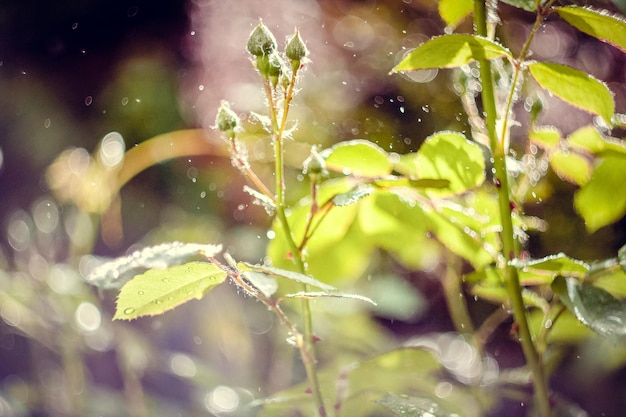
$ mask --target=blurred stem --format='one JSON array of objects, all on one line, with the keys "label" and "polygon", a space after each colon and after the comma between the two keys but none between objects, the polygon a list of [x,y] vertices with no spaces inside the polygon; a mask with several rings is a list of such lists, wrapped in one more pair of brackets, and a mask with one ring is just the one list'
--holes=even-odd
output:
[{"label": "blurred stem", "polygon": [[449,312],[456,330],[460,333],[473,334],[474,328],[467,306],[466,298],[462,286],[459,260],[448,251],[445,262],[445,269],[443,285]]},{"label": "blurred stem", "polygon": [[64,373],[67,379],[68,391],[67,396],[70,402],[71,413],[75,415],[85,415],[85,403],[84,399],[86,394],[86,387],[84,363],[82,359],[82,355],[78,346],[79,342],[77,335],[70,330],[66,330],[65,334],[72,335],[65,338],[61,338],[61,350],[62,364],[64,369]]},{"label": "blurred stem", "polygon": [[162,134],[140,143],[127,151],[124,158],[124,162],[117,173],[117,190],[121,189],[128,181],[144,170],[159,163],[172,159],[187,156],[211,156],[228,157],[229,153],[226,149],[216,146],[217,139],[213,143],[206,138],[207,131],[203,129],[185,129]]},{"label": "blurred stem", "polygon": [[[536,405],[540,417],[551,417],[551,410],[547,382],[541,360],[532,339],[526,315],[526,309],[522,296],[521,288],[517,269],[509,263],[518,256],[514,235],[512,217],[512,208],[509,195],[510,191],[506,161],[507,151],[505,141],[507,131],[503,129],[503,135],[498,138],[496,130],[497,114],[491,64],[487,59],[482,58],[478,60],[480,71],[482,89],[481,93],[490,145],[494,161],[495,181],[498,192],[499,209],[502,226],[501,236],[504,259],[502,267],[506,286],[514,318],[518,328],[521,346],[533,376]],[[487,36],[486,11],[486,0],[474,1],[474,25],[476,33],[481,36]],[[510,104],[507,104],[503,118],[507,120]],[[516,81],[510,86],[514,91]]]},{"label": "blurred stem", "polygon": [[[278,123],[278,113],[273,96],[273,91],[269,81],[265,79],[265,89],[268,100],[273,130],[273,135],[272,139],[274,148],[276,208],[277,217],[283,229],[289,248],[291,257],[295,263],[298,272],[305,274],[306,268],[301,251],[295,241],[286,215],[284,169],[283,140],[290,104],[293,98],[294,89],[297,78],[297,68],[292,75],[283,104],[282,115],[280,125]],[[326,410],[321,392],[317,371],[317,358],[315,350],[313,336],[312,316],[309,299],[304,298],[300,301],[304,325],[304,340],[302,344],[298,344],[317,411],[320,417],[326,416]],[[308,285],[302,285],[305,292],[309,290]]]}]

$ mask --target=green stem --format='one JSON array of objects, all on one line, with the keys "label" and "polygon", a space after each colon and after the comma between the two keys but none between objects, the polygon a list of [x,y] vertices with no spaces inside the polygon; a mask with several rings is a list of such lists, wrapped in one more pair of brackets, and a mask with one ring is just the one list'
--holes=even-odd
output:
[{"label": "green stem", "polygon": [[449,312],[453,323],[458,333],[474,334],[474,328],[467,306],[466,299],[464,294],[460,277],[459,264],[458,259],[450,254],[448,254],[445,264],[445,269],[443,283],[444,291]]},{"label": "green stem", "polygon": [[[533,376],[536,404],[540,417],[550,417],[551,413],[547,383],[540,357],[533,342],[528,323],[517,269],[509,263],[518,256],[514,235],[512,216],[512,209],[509,195],[510,191],[506,162],[506,156],[505,135],[497,136],[496,127],[497,113],[490,61],[484,59],[479,59],[483,103],[491,149],[494,161],[495,181],[498,192],[499,208],[502,227],[501,235],[504,259],[503,269],[506,288],[510,299],[510,303],[515,321],[518,327],[520,341],[522,349]],[[483,36],[487,36],[486,17],[486,0],[474,1],[474,23],[477,34]],[[502,117],[507,118],[509,113],[505,113]],[[516,88],[514,83],[511,88]]]},{"label": "green stem", "polygon": [[[299,273],[306,273],[306,268],[301,251],[295,241],[286,215],[283,146],[283,135],[286,125],[290,103],[292,99],[298,71],[294,71],[283,105],[284,104],[280,126],[277,122],[277,110],[274,103],[271,85],[265,80],[266,93],[270,106],[270,113],[273,129],[273,139],[275,166],[275,178],[276,210],[278,219],[281,224],[292,257]],[[304,342],[301,346],[301,354],[313,398],[317,408],[317,412],[320,417],[326,417],[326,411],[317,374],[317,362],[313,336],[312,315],[309,300],[304,297],[301,301],[301,307],[304,325]],[[303,291],[309,291],[308,286],[304,285]]]}]

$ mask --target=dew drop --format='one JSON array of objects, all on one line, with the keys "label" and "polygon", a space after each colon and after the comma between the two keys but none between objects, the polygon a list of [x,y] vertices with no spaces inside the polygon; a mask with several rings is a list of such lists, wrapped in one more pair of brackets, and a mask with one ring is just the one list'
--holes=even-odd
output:
[{"label": "dew drop", "polygon": [[136,310],[133,308],[126,308],[123,313],[126,315],[130,315],[134,313],[135,313]]},{"label": "dew drop", "polygon": [[144,291],[140,291],[142,290],[138,291],[138,295],[144,295]]}]

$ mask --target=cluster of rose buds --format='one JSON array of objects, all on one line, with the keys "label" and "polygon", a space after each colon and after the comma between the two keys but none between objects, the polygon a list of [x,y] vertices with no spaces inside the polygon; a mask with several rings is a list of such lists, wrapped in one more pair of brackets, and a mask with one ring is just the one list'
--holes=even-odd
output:
[{"label": "cluster of rose buds", "polygon": [[[297,29],[294,34],[288,41],[282,55],[277,50],[277,42],[275,37],[266,25],[261,20],[250,34],[247,44],[247,50],[255,59],[254,64],[260,75],[271,83],[272,87],[276,88],[279,82],[284,89],[288,86],[305,60],[308,53],[306,46]],[[230,139],[234,138],[236,128],[240,125],[240,120],[236,113],[232,110],[227,102],[223,101],[218,110],[215,127],[227,135]],[[289,67],[285,66],[288,60]]]}]

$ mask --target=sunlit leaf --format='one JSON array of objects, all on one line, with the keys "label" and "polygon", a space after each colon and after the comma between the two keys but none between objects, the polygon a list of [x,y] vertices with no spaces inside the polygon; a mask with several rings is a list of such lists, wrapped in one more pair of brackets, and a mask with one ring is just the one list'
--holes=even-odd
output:
[{"label": "sunlit leaf", "polygon": [[[507,305],[510,303],[510,299],[508,291],[502,284],[498,285],[494,285],[489,283],[480,283],[475,285],[471,289],[471,293],[475,296],[497,305]],[[529,307],[535,307],[545,312],[549,309],[549,303],[535,292],[527,289],[522,289],[522,299],[524,300],[524,304]]]},{"label": "sunlit leaf", "polygon": [[622,298],[626,298],[626,271],[622,269],[624,267],[622,262],[622,268],[615,270],[610,270],[606,273],[599,276],[594,275],[593,285],[594,285],[607,291],[613,295]]},{"label": "sunlit leaf", "polygon": [[467,226],[460,222],[453,221],[447,216],[434,210],[426,212],[432,232],[436,235],[437,239],[445,245],[452,252],[465,258],[476,268],[480,268],[494,261],[494,254],[488,251],[483,238],[478,231]]},{"label": "sunlit leaf", "polygon": [[338,143],[332,147],[321,151],[320,155],[325,159],[326,167],[329,170],[359,177],[368,177],[370,178],[383,177],[390,174],[392,169],[392,165],[386,152],[380,147],[369,141],[357,139]]},{"label": "sunlit leaf", "polygon": [[585,73],[565,65],[553,63],[541,62],[533,62],[528,67],[530,73],[540,86],[552,93],[556,96],[574,106],[586,111],[601,116],[608,125],[615,111],[615,106],[612,94],[605,84]]},{"label": "sunlit leaf", "polygon": [[610,156],[601,160],[599,164],[594,170],[591,179],[574,195],[574,206],[584,220],[588,231],[593,232],[622,218],[626,212],[626,192],[620,192],[626,183],[626,156]]},{"label": "sunlit leaf", "polygon": [[423,221],[423,212],[414,209],[404,202],[395,194],[389,191],[380,191],[361,203],[358,215],[359,228],[374,245],[384,249],[404,265],[413,269],[423,269],[434,262],[439,258],[440,244],[434,240],[427,237],[428,230]]},{"label": "sunlit leaf", "polygon": [[367,185],[361,185],[363,186],[358,186],[351,190],[346,193],[336,195],[333,199],[333,204],[337,206],[345,206],[353,204],[371,194],[374,190],[373,186]]},{"label": "sunlit leaf", "polygon": [[[422,179],[414,179],[405,177],[389,176],[382,179],[378,179],[370,184],[382,188],[405,187],[418,189],[431,188],[438,188],[440,189],[449,187],[450,182],[448,180],[440,179],[430,179],[426,178]],[[397,165],[393,165],[395,170]]]},{"label": "sunlit leaf", "polygon": [[143,316],[151,316],[161,314],[178,306],[192,299],[201,299],[205,293],[221,283],[226,279],[227,275],[224,271],[214,264],[201,262],[194,262],[186,264],[174,266],[164,269],[151,269],[142,274],[135,277],[122,287],[118,297],[114,319],[123,320],[131,320]]},{"label": "sunlit leaf", "polygon": [[547,343],[560,343],[573,344],[595,335],[593,331],[578,320],[567,308],[554,322],[546,322],[546,315],[544,311],[538,310],[533,310],[528,312],[529,326],[534,338],[538,332],[543,331],[542,327],[549,327],[549,331],[547,334]]},{"label": "sunlit leaf", "polygon": [[396,72],[417,70],[439,68],[454,68],[469,64],[474,61],[480,59],[486,59],[491,60],[504,57],[511,57],[511,53],[504,47],[494,42],[487,39],[470,35],[452,34],[433,38],[424,43],[408,54],[397,66],[393,68],[392,72]]},{"label": "sunlit leaf", "polygon": [[396,416],[409,417],[463,417],[455,410],[451,410],[437,402],[429,398],[400,395],[389,393],[383,397],[375,401],[393,412]]},{"label": "sunlit leaf", "polygon": [[576,318],[596,332],[601,335],[610,338],[622,338],[626,336],[626,304],[613,296],[609,292],[591,285],[584,284],[573,278],[560,277],[555,279],[552,285],[553,290],[558,294],[565,305],[576,317]]},{"label": "sunlit leaf", "polygon": [[[369,263],[373,246],[354,224],[359,206],[365,199],[344,207],[333,207],[325,217],[318,216],[314,219],[316,226],[312,237],[306,244],[308,271],[311,275],[329,283],[336,283],[340,281],[353,281],[361,275]],[[279,221],[275,220],[272,230],[276,233],[276,237],[269,242],[267,253],[274,266],[284,269],[293,269],[295,265],[292,259],[291,250],[286,240],[283,228]],[[296,242],[301,243],[310,209],[310,205],[304,205],[293,208],[288,219],[292,232],[296,238]]]},{"label": "sunlit leaf", "polygon": [[466,17],[473,11],[473,0],[440,0],[438,6],[438,10],[441,17],[448,27],[455,27]]},{"label": "sunlit leaf", "polygon": [[610,138],[603,135],[593,125],[589,125],[580,128],[570,134],[567,138],[567,142],[570,147],[599,156],[620,155],[626,155],[626,146],[622,140]]},{"label": "sunlit leaf", "polygon": [[626,52],[626,22],[623,18],[612,15],[605,11],[600,11],[589,8],[583,8],[575,6],[568,6],[556,8],[557,13],[567,22],[581,31],[600,40],[608,43]]},{"label": "sunlit leaf", "polygon": [[433,190],[434,193],[461,193],[482,184],[484,180],[484,171],[485,167],[483,150],[475,142],[469,141],[462,133],[443,131],[434,134],[427,138],[417,152],[401,156],[396,168],[400,172],[405,175],[416,178],[444,179],[450,182],[448,190]]},{"label": "sunlit leaf", "polygon": [[578,185],[584,185],[591,177],[592,169],[590,161],[581,155],[567,150],[557,150],[550,154],[550,165],[556,174],[563,179]]},{"label": "sunlit leaf", "polygon": [[215,255],[221,251],[221,245],[209,245],[190,243],[173,242],[145,248],[134,252],[128,256],[115,259],[98,266],[90,273],[86,279],[89,283],[103,289],[118,289],[135,276],[149,269],[158,268],[164,268],[188,262],[197,258],[206,259]]},{"label": "sunlit leaf", "polygon": [[557,147],[561,139],[561,135],[560,131],[556,128],[551,126],[542,126],[540,127],[534,127],[529,133],[528,137],[532,143],[543,149],[553,149]]},{"label": "sunlit leaf", "polygon": [[520,279],[525,285],[540,284],[550,284],[555,277],[559,275],[566,276],[572,276],[582,278],[586,276],[589,271],[589,265],[582,261],[575,259],[569,257],[562,253],[541,258],[529,261],[522,261],[518,259],[511,262],[512,265],[519,269]]}]

